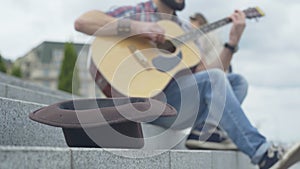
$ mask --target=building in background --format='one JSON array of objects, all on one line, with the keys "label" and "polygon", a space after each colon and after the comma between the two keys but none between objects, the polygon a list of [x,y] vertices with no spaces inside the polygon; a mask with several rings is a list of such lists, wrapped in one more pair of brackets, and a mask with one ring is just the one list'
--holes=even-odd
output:
[{"label": "building in background", "polygon": [[[21,67],[22,72],[24,80],[27,80],[40,85],[54,89],[57,89],[58,82],[58,78],[60,71],[61,66],[64,56],[64,47],[65,43],[59,42],[55,42],[45,41],[30,51],[22,57],[18,59],[16,63]],[[78,57],[77,62],[77,66],[79,71],[80,83],[80,94],[83,96],[95,96],[95,91],[97,92],[96,96],[100,96],[100,92],[98,88],[95,88],[95,84],[89,72],[87,64],[88,60],[89,45],[77,43],[73,43],[74,47],[76,50]]]}]

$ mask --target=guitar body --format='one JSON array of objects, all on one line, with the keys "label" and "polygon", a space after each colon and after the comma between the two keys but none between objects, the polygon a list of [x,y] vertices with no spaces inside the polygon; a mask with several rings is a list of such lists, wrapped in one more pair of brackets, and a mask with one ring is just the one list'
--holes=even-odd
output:
[{"label": "guitar body", "polygon": [[[183,70],[192,68],[200,62],[200,57],[199,50],[193,42],[185,43],[172,52],[172,53],[159,50],[154,43],[138,36],[133,36],[125,39],[121,37],[111,36],[107,37],[97,37],[91,45],[91,61],[90,70],[97,84],[106,96],[111,97],[121,96],[138,97],[153,97],[161,93],[176,74]],[[163,27],[166,31],[165,35],[166,39],[177,37],[185,33],[176,23],[169,21],[159,21],[158,24]],[[162,66],[162,64],[166,64],[168,66]]]},{"label": "guitar body", "polygon": [[[117,37],[113,36],[109,37],[100,37],[96,38],[91,47],[91,58],[90,71],[96,83],[107,97],[113,97],[125,96],[134,97],[153,97],[162,92],[175,75],[176,75],[180,72],[191,68],[197,65],[200,61],[199,49],[195,45],[193,41],[203,34],[227,24],[233,21],[227,17],[213,23],[202,26],[200,30],[192,31],[186,33],[174,22],[165,20],[163,21],[159,21],[158,24],[165,29],[166,33],[165,34],[168,43],[160,44],[156,44],[138,36],[134,36],[127,38]],[[261,9],[257,7],[253,8],[249,8],[243,11],[248,19],[261,17],[265,15]],[[179,39],[185,39],[183,40],[188,43],[182,43]]]}]

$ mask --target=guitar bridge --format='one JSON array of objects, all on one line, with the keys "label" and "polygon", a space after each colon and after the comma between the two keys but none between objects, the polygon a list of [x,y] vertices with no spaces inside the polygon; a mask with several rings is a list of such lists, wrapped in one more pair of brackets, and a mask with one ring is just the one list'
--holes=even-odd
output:
[{"label": "guitar bridge", "polygon": [[135,46],[131,45],[129,46],[128,47],[130,51],[131,51],[133,55],[141,65],[145,68],[150,68],[150,66],[148,62],[148,59],[143,55],[141,51],[136,48]]}]

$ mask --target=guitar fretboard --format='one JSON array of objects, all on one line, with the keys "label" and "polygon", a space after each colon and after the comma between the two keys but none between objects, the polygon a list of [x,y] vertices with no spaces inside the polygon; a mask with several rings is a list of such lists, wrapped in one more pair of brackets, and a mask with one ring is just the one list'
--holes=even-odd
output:
[{"label": "guitar fretboard", "polygon": [[232,22],[230,18],[225,18],[218,21],[203,26],[199,29],[195,29],[189,32],[175,38],[171,40],[173,44],[177,47],[181,46],[182,45],[186,42],[192,41],[195,40],[204,34],[205,34],[211,31],[221,27]]}]

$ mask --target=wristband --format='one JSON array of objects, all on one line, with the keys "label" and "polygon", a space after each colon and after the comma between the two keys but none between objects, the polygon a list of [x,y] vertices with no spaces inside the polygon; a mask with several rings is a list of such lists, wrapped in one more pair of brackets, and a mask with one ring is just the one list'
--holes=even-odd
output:
[{"label": "wristband", "polygon": [[131,33],[131,24],[130,19],[119,19],[118,22],[117,30],[117,34],[121,36],[128,35]]},{"label": "wristband", "polygon": [[228,49],[233,53],[236,53],[238,50],[238,45],[234,46],[229,44],[230,43],[226,43],[225,42],[224,47]]}]

